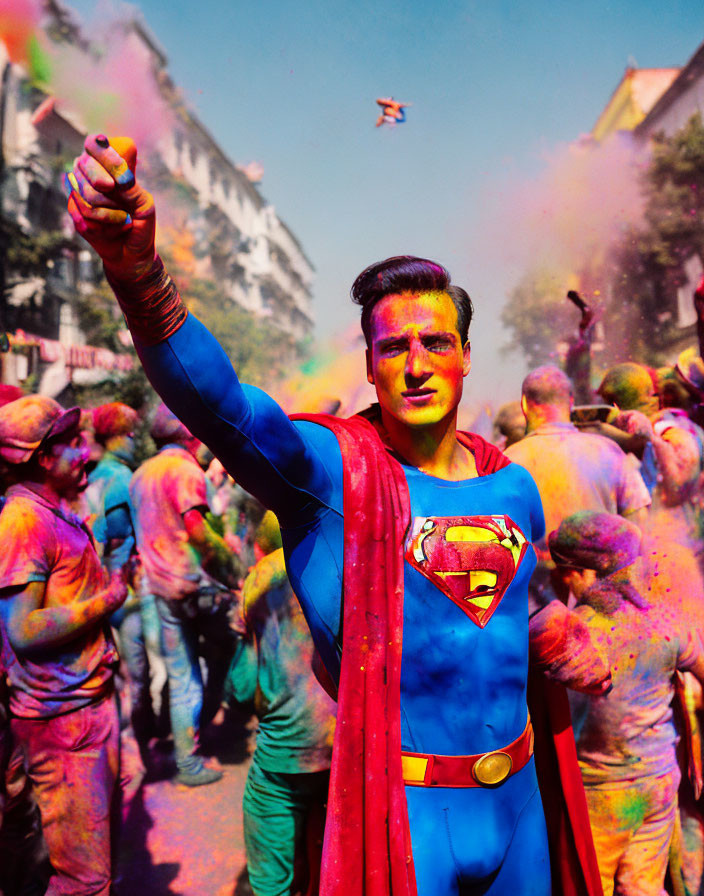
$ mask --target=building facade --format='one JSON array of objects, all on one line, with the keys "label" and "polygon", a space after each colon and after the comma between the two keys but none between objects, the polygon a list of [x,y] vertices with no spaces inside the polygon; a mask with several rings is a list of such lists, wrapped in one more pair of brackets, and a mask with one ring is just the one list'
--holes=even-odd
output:
[{"label": "building facade", "polygon": [[[699,114],[704,122],[704,41],[634,130],[635,138],[645,145],[656,133],[662,132],[669,136],[684,127],[694,114]],[[704,272],[704,258],[694,251],[683,263],[682,282],[676,292],[675,306],[673,310],[681,333],[672,350],[694,343],[694,327],[696,316],[691,297]]]},{"label": "building facade", "polygon": [[[80,152],[87,129],[78,112],[34,85],[25,65],[12,61],[0,42],[0,317],[0,326],[10,335],[11,350],[0,355],[0,381],[26,384],[48,394],[58,395],[68,382],[89,382],[105,377],[106,371],[127,369],[133,360],[116,345],[90,347],[80,307],[102,282],[102,270],[96,255],[75,235],[66,214],[62,174]],[[158,144],[143,159],[145,175],[157,196],[179,197],[174,215],[166,214],[160,242],[177,260],[187,254],[185,267],[192,275],[213,281],[222,295],[222,315],[235,306],[271,323],[297,343],[311,335],[313,327],[312,298],[313,267],[299,242],[249,177],[233,163],[186,104],[167,73],[167,58],[136,12],[119,26],[127,46],[134,45],[148,61],[149,75],[172,125],[160,136]],[[78,21],[56,0],[46,0],[45,33],[71,47],[72,54],[96,54],[96,48],[84,41]]]},{"label": "building facade", "polygon": [[590,133],[597,142],[602,142],[618,131],[632,131],[642,122],[662,95],[679,75],[680,69],[676,68],[637,69],[628,67]]},{"label": "building facade", "polygon": [[[625,131],[630,132],[637,152],[639,147],[646,151],[654,135],[661,133],[670,136],[685,126],[694,114],[699,113],[704,119],[704,44],[703,42],[683,68],[640,69],[628,68],[597,120],[591,134],[596,143],[603,143]],[[657,324],[663,325],[662,348],[672,360],[680,350],[696,342],[694,325],[696,318],[692,297],[694,291],[704,272],[704,259],[694,250],[683,262],[677,277],[662,279],[652,285]]]}]

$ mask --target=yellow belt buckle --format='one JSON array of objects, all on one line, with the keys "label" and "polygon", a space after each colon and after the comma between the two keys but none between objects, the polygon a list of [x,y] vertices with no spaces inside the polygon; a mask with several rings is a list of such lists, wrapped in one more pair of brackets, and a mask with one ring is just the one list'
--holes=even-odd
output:
[{"label": "yellow belt buckle", "polygon": [[402,774],[405,784],[424,784],[426,772],[428,764],[428,759],[426,758],[402,755]]},{"label": "yellow belt buckle", "polygon": [[474,777],[480,785],[489,787],[498,785],[504,782],[510,774],[513,765],[513,761],[510,755],[502,751],[495,751],[484,754],[473,764],[472,773]]}]

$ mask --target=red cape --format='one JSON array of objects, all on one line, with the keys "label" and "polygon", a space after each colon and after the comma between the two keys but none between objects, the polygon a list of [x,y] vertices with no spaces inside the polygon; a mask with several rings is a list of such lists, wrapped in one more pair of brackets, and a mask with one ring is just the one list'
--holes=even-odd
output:
[{"label": "red cape", "polygon": [[[400,701],[404,579],[403,545],[410,520],[410,498],[402,467],[385,448],[374,426],[360,415],[344,420],[324,415],[302,417],[331,429],[339,441],[343,462],[344,491],[343,643],[337,717],[320,888],[321,896],[417,896],[401,762]],[[531,710],[536,736],[536,759],[551,844],[551,859],[554,896],[603,896],[564,690],[540,678],[531,690],[539,697]],[[458,433],[458,439],[472,451],[479,475],[488,475],[511,463],[499,450],[475,434]]]}]

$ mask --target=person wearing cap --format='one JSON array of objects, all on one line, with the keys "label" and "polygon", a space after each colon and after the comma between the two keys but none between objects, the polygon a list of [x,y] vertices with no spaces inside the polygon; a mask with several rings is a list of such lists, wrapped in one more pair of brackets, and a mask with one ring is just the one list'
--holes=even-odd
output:
[{"label": "person wearing cap", "polygon": [[[21,890],[23,880],[31,888],[31,881],[41,878],[46,857],[37,806],[33,797],[30,783],[24,770],[21,753],[12,743],[10,731],[9,699],[3,666],[0,659],[0,893]],[[24,395],[23,390],[18,386],[0,383],[0,408]],[[0,496],[4,493],[6,486],[0,470]],[[48,875],[44,875],[44,888],[48,880]],[[0,508],[4,500],[0,497]]]},{"label": "person wearing cap", "polygon": [[[29,880],[40,864],[32,854],[43,843],[37,809],[31,793],[31,786],[24,772],[21,756],[12,744],[10,732],[9,698],[4,670],[0,659],[0,894],[6,890],[18,889],[18,872]],[[24,395],[23,390],[18,386],[0,383],[0,408]],[[5,483],[0,469],[0,496],[9,483]],[[0,497],[0,508],[4,499]]]},{"label": "person wearing cap", "polygon": [[198,658],[199,635],[228,651],[234,648],[234,634],[227,623],[227,613],[231,600],[230,589],[237,588],[240,571],[236,560],[221,537],[212,529],[205,517],[209,509],[206,477],[196,458],[202,443],[162,404],[157,408],[150,431],[159,452],[140,466],[131,479],[129,492],[134,510],[135,531],[139,553],[151,591],[154,595],[162,629],[163,649],[168,676],[170,713],[178,772],[176,781],[187,786],[197,786],[217,781],[222,775],[222,771],[207,767],[197,751],[201,718],[219,705],[222,687],[229,662],[210,668],[205,696]]},{"label": "person wearing cap", "polygon": [[549,537],[549,548],[559,574],[578,602],[574,612],[600,642],[611,667],[612,687],[606,694],[587,697],[582,721],[575,724],[576,743],[605,896],[613,893],[665,895],[664,880],[676,818],[678,785],[681,777],[676,752],[678,737],[673,718],[674,675],[687,670],[704,683],[704,626],[702,618],[702,585],[696,564],[687,551],[673,544],[647,545],[638,526],[614,514],[587,511],[568,516]]},{"label": "person wearing cap", "polygon": [[[573,398],[572,383],[564,372],[552,365],[544,365],[530,372],[523,381],[521,404],[526,422],[527,436],[506,449],[506,455],[531,473],[539,489],[546,521],[546,532],[553,531],[568,514],[583,510],[601,510],[643,520],[651,500],[641,476],[622,450],[611,441],[598,434],[582,432],[570,420]],[[538,548],[538,567],[531,581],[530,589],[533,611],[555,596],[551,576],[553,568],[545,539]]]},{"label": "person wearing cap", "polygon": [[[227,674],[236,700],[253,700],[259,723],[254,754],[247,778],[243,800],[244,833],[249,881],[255,896],[318,891],[320,855],[335,722],[335,703],[314,677],[314,647],[305,619],[287,577],[278,522],[272,511],[267,511],[256,531],[254,544],[257,561],[242,585],[242,614],[246,636]],[[298,886],[292,889],[295,865],[306,866],[304,874],[296,874]],[[304,855],[306,842],[310,845],[308,862],[295,862]],[[249,685],[246,693],[241,692],[245,681]]]},{"label": "person wearing cap", "polygon": [[114,672],[118,657],[106,618],[125,601],[127,590],[121,570],[106,576],[86,526],[63,507],[86,485],[86,446],[79,432],[80,409],[63,410],[52,398],[25,396],[0,408],[0,461],[5,478],[11,482],[0,517],[0,620],[4,666],[9,680],[12,737],[20,747],[40,810],[44,834],[54,872],[47,892],[108,896],[111,884],[111,816],[117,795],[119,728],[114,693]]}]

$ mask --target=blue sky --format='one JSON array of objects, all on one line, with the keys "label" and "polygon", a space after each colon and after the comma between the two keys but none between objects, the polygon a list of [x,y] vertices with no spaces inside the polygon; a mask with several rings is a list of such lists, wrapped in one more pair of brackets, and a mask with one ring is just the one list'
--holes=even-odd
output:
[{"label": "blue sky", "polygon": [[[516,360],[498,362],[498,348],[505,340],[497,316],[516,273],[502,263],[500,245],[490,261],[476,246],[485,224],[487,190],[500,193],[512,179],[530,180],[538,175],[551,148],[589,131],[629,63],[645,68],[684,65],[704,38],[704,4],[699,0],[584,2],[437,0],[433,2],[321,2],[193,0],[143,0],[136,4],[169,58],[169,72],[207,127],[235,162],[260,161],[266,169],[261,190],[299,239],[316,268],[315,311],[321,336],[354,321],[357,313],[347,297],[354,276],[369,263],[392,254],[413,253],[441,260],[475,300],[473,398],[492,399],[514,391],[524,371]],[[412,104],[406,125],[375,129],[375,96],[389,95]],[[93,3],[76,0],[70,5],[89,17]]]}]

